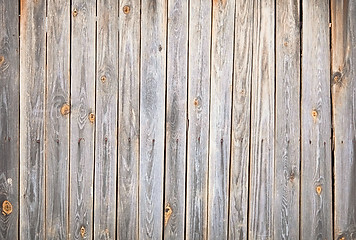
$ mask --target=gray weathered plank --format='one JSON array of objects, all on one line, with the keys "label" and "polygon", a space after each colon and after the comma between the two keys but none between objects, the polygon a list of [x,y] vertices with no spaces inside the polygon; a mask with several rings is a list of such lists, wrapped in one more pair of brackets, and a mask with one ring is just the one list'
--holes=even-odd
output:
[{"label": "gray weathered plank", "polygon": [[44,130],[45,108],[45,84],[46,78],[45,74],[46,56],[46,0],[31,1],[27,0],[23,0],[20,4],[21,8],[20,12],[21,16],[20,21],[20,107],[20,170],[20,234],[20,239],[44,239],[45,235],[45,146]]},{"label": "gray weathered plank", "polygon": [[163,215],[163,193],[164,155],[165,115],[166,58],[167,7],[167,0],[142,0],[141,26],[141,79],[140,102],[140,153],[139,208],[139,235],[140,239],[162,239]]},{"label": "gray weathered plank", "polygon": [[[19,111],[20,107],[19,98],[19,43],[18,39],[19,35],[19,20],[18,16],[19,6],[18,1],[14,2],[4,0],[0,2],[0,95],[0,240],[13,239],[18,239],[18,222],[19,200],[18,194],[19,174]],[[10,208],[5,208],[7,204]]]},{"label": "gray weathered plank", "polygon": [[301,221],[301,230],[300,234],[302,239],[332,239],[332,214],[331,147],[330,82],[330,71],[329,20],[329,1],[325,0],[321,1],[317,0],[303,0],[303,28],[302,51],[302,67],[301,130],[301,155]]},{"label": "gray weathered plank", "polygon": [[118,239],[138,239],[139,228],[138,227],[138,212],[139,208],[138,204],[139,174],[139,129],[140,119],[139,115],[140,71],[140,0],[121,0],[119,10],[119,45],[120,49],[119,54],[119,132],[118,146],[119,150],[118,156],[119,158],[118,173],[119,177],[118,180],[117,233]]},{"label": "gray weathered plank", "polygon": [[186,211],[186,239],[207,239],[207,204],[208,182],[208,165],[209,119],[210,81],[210,54],[211,32],[211,2],[208,0],[202,1],[189,1],[189,58],[188,81],[188,110],[187,163],[187,182]]},{"label": "gray weathered plank", "polygon": [[231,148],[231,174],[230,178],[229,239],[247,239],[248,214],[248,210],[249,156],[250,132],[250,115],[252,64],[253,16],[253,0],[236,0],[235,27],[234,60],[233,98],[233,106]]},{"label": "gray weathered plank", "polygon": [[254,1],[253,57],[251,112],[251,132],[250,165],[249,228],[249,239],[273,239],[273,215],[274,169],[274,126],[275,112],[274,108],[275,78],[275,51],[274,47],[275,5],[273,0]]},{"label": "gray weathered plank", "polygon": [[114,0],[97,0],[97,38],[96,51],[97,55],[96,60],[96,118],[95,122],[96,126],[95,143],[95,163],[94,206],[94,233],[93,237],[96,239],[115,239],[116,233],[116,199],[117,149],[117,113],[118,91],[118,23],[117,19],[118,13],[118,1]]},{"label": "gray weathered plank", "polygon": [[275,170],[274,221],[274,239],[299,239],[299,208],[300,156],[300,0],[285,0],[276,2],[276,90],[275,145]]},{"label": "gray weathered plank", "polygon": [[214,0],[212,8],[212,17],[211,68],[210,122],[209,151],[209,181],[208,204],[208,238],[213,239],[223,239],[228,237],[229,188],[230,158],[231,122],[232,90],[233,66],[234,19],[235,7],[235,0],[228,1],[222,0]]},{"label": "gray weathered plank", "polygon": [[334,197],[335,202],[334,227],[334,239],[353,239],[356,234],[356,225],[355,221],[356,217],[356,186],[355,182],[356,170],[356,74],[356,11],[356,1],[339,1],[333,0],[331,3],[332,31],[332,87],[332,110],[334,141],[335,186]]},{"label": "gray weathered plank", "polygon": [[94,150],[95,107],[95,28],[96,0],[72,0],[72,22],[71,63],[71,102],[70,135],[70,184],[69,239],[92,238],[93,228],[93,186]]},{"label": "gray weathered plank", "polygon": [[165,188],[165,201],[166,211],[171,211],[165,220],[164,239],[184,239],[185,207],[186,147],[187,111],[187,89],[188,31],[188,0],[168,0],[168,29],[167,36],[168,40],[167,53],[167,89],[166,94],[167,98],[166,107],[166,147]]},{"label": "gray weathered plank", "polygon": [[47,82],[46,113],[46,179],[46,239],[65,239],[68,235],[68,207],[69,194],[68,190],[69,184],[69,106],[70,84],[70,58],[70,3],[65,0],[48,0],[47,6],[48,14],[47,53]]}]

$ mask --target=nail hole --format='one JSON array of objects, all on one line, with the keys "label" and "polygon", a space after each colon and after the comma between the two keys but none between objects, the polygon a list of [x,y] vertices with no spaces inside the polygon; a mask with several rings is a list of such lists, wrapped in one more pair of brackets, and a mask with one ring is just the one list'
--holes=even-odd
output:
[{"label": "nail hole", "polygon": [[76,17],[78,13],[78,10],[75,8],[73,11],[73,16]]},{"label": "nail hole", "polygon": [[130,12],[130,6],[126,5],[123,7],[123,11],[126,15],[127,14]]}]

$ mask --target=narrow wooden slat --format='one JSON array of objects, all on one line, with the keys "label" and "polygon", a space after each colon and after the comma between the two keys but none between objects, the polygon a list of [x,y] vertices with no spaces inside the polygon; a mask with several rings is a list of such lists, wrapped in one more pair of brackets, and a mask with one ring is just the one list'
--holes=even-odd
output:
[{"label": "narrow wooden slat", "polygon": [[116,194],[117,154],[117,111],[118,89],[118,23],[117,19],[118,13],[118,0],[97,0],[97,41],[96,48],[97,56],[96,63],[97,67],[96,72],[96,108],[95,161],[94,210],[94,239],[115,239],[116,233]]},{"label": "narrow wooden slat", "polygon": [[332,239],[332,213],[331,148],[330,81],[329,10],[329,1],[325,0],[321,1],[317,0],[303,0],[303,28],[302,51],[302,71],[301,128],[302,137],[301,180],[301,230],[300,234],[302,239]]},{"label": "narrow wooden slat", "polygon": [[166,52],[167,12],[167,0],[142,0],[141,29],[141,75],[140,110],[140,153],[139,208],[139,237],[143,239],[151,238],[158,239],[162,239],[163,215],[163,196],[164,150],[165,100]]},{"label": "narrow wooden slat", "polygon": [[47,86],[46,109],[46,172],[46,239],[65,239],[68,235],[68,205],[69,195],[68,188],[69,184],[68,180],[69,174],[69,112],[70,76],[69,72],[70,62],[70,3],[65,0],[48,0],[47,8],[48,12],[47,55]]},{"label": "narrow wooden slat", "polygon": [[46,56],[46,0],[31,1],[29,0],[20,1],[21,8],[20,31],[20,99],[20,161],[20,239],[44,239],[45,235],[45,146],[44,130],[45,108],[45,84],[46,78],[45,74]]},{"label": "narrow wooden slat", "polygon": [[230,157],[231,120],[232,90],[233,64],[233,49],[234,31],[232,30],[234,25],[235,1],[213,0],[212,29],[211,64],[211,70],[210,127],[209,164],[209,184],[208,207],[208,238],[213,239],[222,239],[227,238],[228,234],[229,189]]},{"label": "narrow wooden slat", "polygon": [[207,239],[207,203],[208,181],[208,152],[209,130],[209,111],[210,89],[210,54],[211,32],[211,1],[206,0],[204,1],[189,1],[190,5],[189,24],[189,44],[188,103],[188,122],[187,167],[186,227],[186,239]]},{"label": "narrow wooden slat", "polygon": [[273,239],[273,215],[274,169],[274,128],[275,110],[274,111],[275,76],[274,26],[275,10],[274,1],[270,0],[254,1],[253,53],[252,89],[251,110],[251,134],[250,167],[249,226],[249,239]]},{"label": "narrow wooden slat", "polygon": [[72,31],[71,54],[71,93],[70,144],[70,184],[69,239],[92,238],[93,226],[93,186],[94,150],[95,107],[95,28],[96,0],[72,0]]},{"label": "narrow wooden slat", "polygon": [[233,106],[231,156],[230,198],[229,219],[229,239],[247,239],[248,213],[248,208],[249,156],[250,130],[250,114],[252,65],[253,15],[253,0],[236,0],[235,29],[234,58]]},{"label": "narrow wooden slat", "polygon": [[[19,20],[18,16],[19,6],[18,1],[14,2],[8,1],[0,1],[0,93],[0,240],[13,239],[18,239],[18,219],[19,203],[18,190],[19,164],[19,111],[20,107],[19,98],[19,43],[18,39],[19,35]],[[12,209],[6,209],[7,201],[11,204]]]},{"label": "narrow wooden slat", "polygon": [[166,130],[166,158],[165,181],[165,212],[171,211],[165,220],[164,239],[184,239],[185,207],[185,194],[186,148],[187,107],[187,62],[188,58],[187,54],[188,46],[188,0],[168,0],[168,31],[167,36],[168,40],[167,53],[167,81]]},{"label": "narrow wooden slat", "polygon": [[121,0],[119,10],[119,45],[120,49],[119,54],[119,134],[118,144],[119,152],[118,180],[117,233],[118,239],[126,240],[127,239],[138,239],[139,228],[138,227],[138,212],[139,208],[138,203],[139,175],[139,143],[140,119],[139,115],[140,69],[140,0]]},{"label": "narrow wooden slat", "polygon": [[275,124],[276,129],[275,140],[275,174],[274,217],[274,239],[299,239],[299,208],[300,154],[300,4],[299,0],[284,0],[282,1],[276,1],[276,92],[276,111]]},{"label": "narrow wooden slat", "polygon": [[356,69],[356,48],[356,1],[339,1],[333,0],[331,3],[332,31],[332,74],[331,85],[332,93],[332,110],[334,141],[335,186],[334,197],[335,202],[334,229],[334,239],[351,239],[355,237],[356,231],[355,215],[356,213],[356,187],[355,183],[356,169]]}]

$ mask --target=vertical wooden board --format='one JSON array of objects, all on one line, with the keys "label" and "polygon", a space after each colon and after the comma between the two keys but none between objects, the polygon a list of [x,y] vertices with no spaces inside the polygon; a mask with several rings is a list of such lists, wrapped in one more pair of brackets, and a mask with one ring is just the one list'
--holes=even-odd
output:
[{"label": "vertical wooden board", "polygon": [[94,141],[95,115],[95,30],[96,24],[95,20],[96,8],[96,0],[72,0],[72,20],[71,63],[71,102],[70,135],[70,184],[69,239],[92,238],[93,226],[93,195]]},{"label": "vertical wooden board", "polygon": [[275,102],[275,54],[274,43],[275,11],[275,2],[272,0],[254,1],[253,56],[251,112],[251,138],[250,161],[249,228],[249,239],[273,239],[273,215],[274,169],[274,128],[275,112],[274,108]]},{"label": "vertical wooden board", "polygon": [[302,51],[302,92],[301,115],[302,119],[301,128],[302,137],[301,182],[301,239],[332,239],[332,213],[331,148],[330,80],[329,15],[329,1],[303,0],[303,28]]},{"label": "vertical wooden board", "polygon": [[276,110],[275,125],[276,129],[275,140],[275,172],[274,219],[274,239],[299,239],[299,210],[300,152],[300,4],[299,0],[285,1],[276,1],[276,96]]},{"label": "vertical wooden board", "polygon": [[142,0],[141,29],[141,81],[140,104],[140,159],[139,202],[139,235],[140,239],[162,239],[163,215],[163,183],[164,161],[165,109],[166,64],[167,0]]},{"label": "vertical wooden board", "polygon": [[117,223],[117,238],[122,240],[131,239],[138,239],[139,228],[138,227],[138,213],[139,207],[138,203],[139,175],[139,155],[140,111],[139,107],[140,87],[140,11],[141,9],[140,0],[121,0],[119,8],[119,45],[120,49],[119,54],[119,115],[118,164],[118,201],[117,212],[118,216]]},{"label": "vertical wooden board", "polygon": [[166,158],[165,181],[165,219],[164,239],[184,239],[185,207],[186,148],[187,107],[187,90],[188,30],[188,0],[168,0],[168,31],[167,36],[168,40],[167,53],[167,81],[166,132]]},{"label": "vertical wooden board", "polygon": [[44,239],[45,235],[45,146],[44,130],[45,108],[45,84],[46,78],[45,74],[46,60],[46,0],[31,1],[27,0],[23,0],[20,4],[21,8],[20,29],[20,104],[20,176],[20,239]]},{"label": "vertical wooden board", "polygon": [[333,0],[331,3],[332,31],[332,87],[332,110],[334,141],[334,146],[335,192],[334,198],[335,202],[334,227],[334,239],[351,239],[355,237],[356,231],[356,225],[355,221],[356,215],[356,185],[354,179],[356,175],[356,96],[356,48],[356,1],[339,1]]},{"label": "vertical wooden board", "polygon": [[189,52],[188,87],[188,118],[187,171],[187,185],[186,208],[186,239],[207,239],[207,211],[208,175],[209,117],[210,83],[210,54],[211,32],[211,1],[206,0],[204,1],[189,1]]},{"label": "vertical wooden board", "polygon": [[118,90],[118,2],[115,0],[97,0],[97,51],[96,96],[96,111],[95,158],[94,214],[94,239],[115,239],[116,233],[116,197],[117,151],[117,112]]},{"label": "vertical wooden board", "polygon": [[19,93],[19,25],[18,11],[19,6],[17,1],[13,3],[9,1],[0,1],[0,93],[0,240],[11,239],[18,239],[18,221],[19,199],[18,195],[19,161]]},{"label": "vertical wooden board", "polygon": [[250,132],[250,113],[251,91],[252,64],[253,16],[253,0],[236,0],[235,27],[234,58],[233,98],[233,106],[231,148],[230,206],[229,207],[229,239],[247,239],[248,213],[248,208],[249,154]]},{"label": "vertical wooden board", "polygon": [[70,109],[69,105],[70,81],[69,69],[70,65],[70,3],[67,1],[48,0],[47,9],[48,13],[47,54],[47,87],[46,110],[46,173],[46,239],[65,239],[68,235],[68,206],[69,194],[68,190],[69,184],[68,180],[69,176],[69,113]]},{"label": "vertical wooden board", "polygon": [[228,237],[229,186],[230,160],[231,121],[232,89],[233,65],[234,20],[235,6],[235,0],[228,1],[222,0],[213,0],[212,26],[211,69],[210,124],[209,167],[209,182],[208,205],[208,238],[215,239],[223,239]]}]

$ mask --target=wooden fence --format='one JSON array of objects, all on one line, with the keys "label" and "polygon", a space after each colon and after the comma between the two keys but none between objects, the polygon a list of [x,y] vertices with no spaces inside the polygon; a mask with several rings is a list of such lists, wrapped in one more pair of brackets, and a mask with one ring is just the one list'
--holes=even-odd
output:
[{"label": "wooden fence", "polygon": [[356,1],[348,0],[198,0],[0,0],[0,239],[245,239],[356,239]]}]

